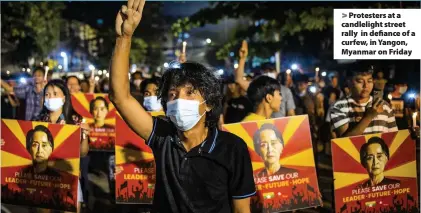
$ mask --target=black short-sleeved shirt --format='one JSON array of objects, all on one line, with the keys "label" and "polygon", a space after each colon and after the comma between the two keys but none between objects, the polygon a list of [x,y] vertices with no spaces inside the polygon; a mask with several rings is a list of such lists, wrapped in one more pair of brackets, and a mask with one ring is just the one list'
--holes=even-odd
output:
[{"label": "black short-sleeved shirt", "polygon": [[252,112],[252,106],[250,102],[246,97],[242,96],[241,97],[235,98],[230,99],[227,104],[228,104],[227,110],[225,116],[225,123],[234,123],[241,122],[248,114]]},{"label": "black short-sleeved shirt", "polygon": [[230,133],[221,131],[216,128],[210,129],[207,139],[201,144],[187,152],[177,135],[177,130],[171,122],[158,118],[154,118],[154,123],[153,130],[150,137],[146,142],[151,148],[154,154],[156,165],[156,186],[153,204],[153,212],[166,213],[203,213],[212,212],[219,213],[232,212],[232,203],[233,199],[240,199],[252,196],[256,193],[252,170],[252,166],[246,143],[242,139]]}]

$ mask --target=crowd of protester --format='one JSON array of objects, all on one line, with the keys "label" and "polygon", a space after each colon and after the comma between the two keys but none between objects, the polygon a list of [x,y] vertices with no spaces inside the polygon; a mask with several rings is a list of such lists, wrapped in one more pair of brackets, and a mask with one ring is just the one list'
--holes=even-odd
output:
[{"label": "crowd of protester", "polygon": [[[110,162],[102,167],[109,175],[110,197],[114,197],[112,162],[115,155],[88,151],[87,127],[81,123],[81,116],[74,111],[71,102],[70,95],[80,92],[85,93],[109,93],[113,95],[112,100],[128,124],[140,124],[133,128],[140,136],[147,139],[151,136],[152,140],[147,143],[153,149],[159,149],[153,145],[167,139],[161,135],[175,134],[164,128],[173,125],[166,119],[152,118],[144,111],[173,113],[183,107],[195,107],[195,120],[182,120],[179,115],[167,115],[178,129],[185,133],[201,120],[206,113],[206,127],[220,126],[225,124],[269,119],[308,114],[316,162],[320,152],[330,156],[330,142],[332,138],[354,136],[366,134],[390,132],[400,129],[414,129],[419,123],[420,98],[418,94],[407,94],[414,89],[398,76],[392,79],[386,79],[383,71],[367,67],[348,71],[344,74],[340,72],[332,73],[324,78],[320,73],[301,70],[279,73],[272,64],[263,64],[258,72],[249,75],[245,74],[248,51],[247,44],[244,40],[239,53],[238,69],[234,70],[233,75],[222,78],[220,87],[213,84],[217,81],[207,68],[199,64],[187,62],[183,53],[178,63],[168,69],[173,71],[164,73],[163,77],[154,74],[151,76],[139,70],[130,74],[129,85],[120,84],[126,81],[121,74],[111,74],[114,84],[110,83],[109,77],[102,76],[98,81],[92,75],[81,79],[77,76],[64,76],[60,79],[45,78],[45,70],[39,67],[34,69],[31,80],[24,84],[1,80],[2,94],[2,118],[82,125],[86,136],[81,139],[81,196],[78,201],[87,203],[87,195],[91,193],[88,184],[89,157],[93,158],[92,162]],[[253,191],[254,182],[245,175],[238,174],[235,192],[246,194]],[[117,70],[125,66],[127,49],[116,46],[117,53],[113,57],[112,69]],[[168,96],[174,92],[168,85],[169,81],[178,87],[182,87],[178,93],[187,97],[199,91],[194,103],[178,97],[170,100]],[[129,113],[140,112],[140,117],[129,118]],[[239,147],[236,156],[241,151],[247,152],[247,147]],[[157,199],[164,199],[162,192],[157,192]],[[232,168],[244,167],[251,170],[247,165],[236,165]],[[221,134],[224,140],[233,136]],[[126,90],[133,96],[127,100]],[[130,108],[134,103],[143,107]],[[163,205],[158,208],[164,209],[171,207]],[[240,187],[242,181],[249,185]],[[193,88],[187,87],[186,83],[191,84]],[[224,98],[219,100],[221,92]],[[417,124],[413,123],[413,114]],[[218,135],[216,130],[214,142]],[[201,115],[198,110],[205,111]],[[203,131],[207,131],[203,123]]]}]

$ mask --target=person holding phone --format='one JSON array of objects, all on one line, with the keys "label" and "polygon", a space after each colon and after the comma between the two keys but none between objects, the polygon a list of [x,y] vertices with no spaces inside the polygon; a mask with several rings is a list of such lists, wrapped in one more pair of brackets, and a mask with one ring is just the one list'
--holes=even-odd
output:
[{"label": "person holding phone", "polygon": [[386,101],[382,99],[380,93],[375,93],[372,95],[374,84],[373,76],[371,70],[362,70],[360,71],[353,71],[349,77],[347,82],[350,87],[351,95],[336,102],[333,106],[330,114],[332,129],[334,129],[337,137],[347,137],[368,134],[380,133],[398,131],[395,118],[394,113],[390,105]]}]

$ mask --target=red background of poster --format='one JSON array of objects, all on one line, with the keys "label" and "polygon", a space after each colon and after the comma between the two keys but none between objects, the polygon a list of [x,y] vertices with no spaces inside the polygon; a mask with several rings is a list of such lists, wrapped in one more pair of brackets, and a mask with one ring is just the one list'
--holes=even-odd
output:
[{"label": "red background of poster", "polygon": [[[36,122],[2,119],[1,126],[1,136],[5,143],[2,146],[1,185],[2,183],[2,202],[10,204],[52,209],[71,211],[76,211],[77,195],[78,189],[79,163],[81,132],[79,126],[51,124]],[[61,182],[49,181],[55,183],[69,184],[71,189],[64,189],[54,192],[54,188],[50,188],[26,184],[6,182],[6,178],[15,178],[15,172],[21,172],[26,168],[32,165],[32,159],[26,148],[26,133],[39,124],[47,125],[54,139],[54,149],[49,158],[49,167],[61,175]],[[51,204],[53,192],[57,202],[61,202],[61,206]],[[37,189],[31,195],[30,189]]]},{"label": "red background of poster", "polygon": [[[320,205],[319,196],[320,196],[315,167],[309,124],[307,116],[295,116],[286,118],[272,119],[268,120],[224,125],[223,130],[233,133],[244,139],[247,144],[253,165],[254,175],[264,168],[256,168],[261,166],[255,166],[263,164],[263,160],[254,150],[254,146],[249,142],[253,137],[254,133],[258,130],[261,124],[266,123],[273,123],[282,134],[285,144],[280,160],[289,159],[288,165],[281,163],[283,166],[298,170],[299,174],[298,178],[289,180],[289,186],[276,187],[271,189],[268,188],[259,190],[258,186],[266,184],[257,184],[256,188],[258,189],[257,196],[252,197],[251,206],[252,212],[275,212],[312,207]],[[308,183],[297,184],[294,190],[290,180],[296,180],[308,177]],[[264,194],[273,192],[274,198],[265,199]],[[241,126],[242,131],[236,131],[234,125]],[[296,204],[288,205],[292,198]],[[274,181],[269,183],[283,182],[281,181]],[[308,201],[310,197],[310,203]]]},{"label": "red background of poster", "polygon": [[[335,200],[336,212],[349,212],[359,209],[366,212],[379,212],[397,207],[393,202],[403,205],[400,209],[394,209],[390,212],[414,212],[419,212],[418,207],[416,210],[411,208],[418,206],[418,191],[416,174],[416,162],[415,143],[412,139],[408,130],[401,130],[403,131],[372,135],[360,136],[332,140],[333,167],[335,182]],[[382,196],[375,198],[367,198],[368,194],[375,193],[371,188],[369,193],[361,193],[357,195],[363,195],[366,197],[359,201],[344,202],[343,198],[353,196],[352,190],[357,188],[357,186],[367,181],[369,177],[365,168],[353,156],[354,148],[358,151],[358,158],[361,146],[372,136],[377,136],[382,138],[390,149],[390,157],[384,169],[386,178],[392,179],[400,181],[400,186],[396,188],[391,185],[386,186],[390,189],[377,191],[375,192],[391,191],[390,195]],[[393,191],[397,189],[404,189],[410,187],[410,193],[394,194]],[[338,145],[349,147],[345,150]],[[375,201],[375,206],[371,207],[369,205]],[[392,148],[397,151],[392,153]],[[409,206],[410,211],[406,211]],[[344,145],[349,144],[349,146]]]},{"label": "red background of poster", "polygon": [[[94,127],[90,134],[90,151],[114,151],[115,138],[116,136],[115,127],[116,109],[110,101],[107,94],[90,94],[78,93],[72,95],[72,105],[75,111],[79,114],[86,120],[88,124],[93,124],[93,116],[90,112],[90,102],[97,97],[103,97],[107,100],[108,106],[109,111],[106,117],[106,124],[113,128],[106,129],[107,133],[100,132],[96,132]],[[108,136],[103,136],[104,133]],[[101,128],[97,129],[105,130]]]},{"label": "red background of poster", "polygon": [[[116,191],[116,202],[121,203],[127,203],[150,204],[152,203],[155,184],[155,163],[153,157],[152,150],[145,144],[144,140],[131,130],[121,117],[117,115],[116,124],[117,135],[116,142],[116,167],[120,166],[123,167],[123,171],[116,175],[116,181],[115,185]],[[124,175],[137,175],[146,175],[144,180],[126,180],[124,179]],[[134,172],[135,169],[140,169],[139,172]],[[132,191],[138,191],[137,195]]]}]

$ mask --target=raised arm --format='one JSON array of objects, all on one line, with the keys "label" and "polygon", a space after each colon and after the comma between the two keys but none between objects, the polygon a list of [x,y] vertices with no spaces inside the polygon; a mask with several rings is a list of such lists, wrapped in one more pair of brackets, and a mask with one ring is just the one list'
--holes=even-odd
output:
[{"label": "raised arm", "polygon": [[239,59],[238,68],[234,71],[235,79],[236,83],[244,90],[247,91],[247,90],[249,86],[249,82],[245,80],[244,79],[244,75],[245,65],[248,54],[248,45],[246,41],[244,40],[243,40],[241,48],[239,52]]},{"label": "raised arm", "polygon": [[129,72],[129,58],[132,36],[141,19],[145,0],[129,0],[127,5],[122,6],[121,10],[118,12],[116,20],[116,27],[117,39],[111,63],[110,90],[109,94],[111,100],[128,125],[141,137],[146,140],[148,139],[152,131],[153,126],[153,122],[152,118],[137,101],[134,97],[131,96],[129,88],[129,80],[128,76]]}]

